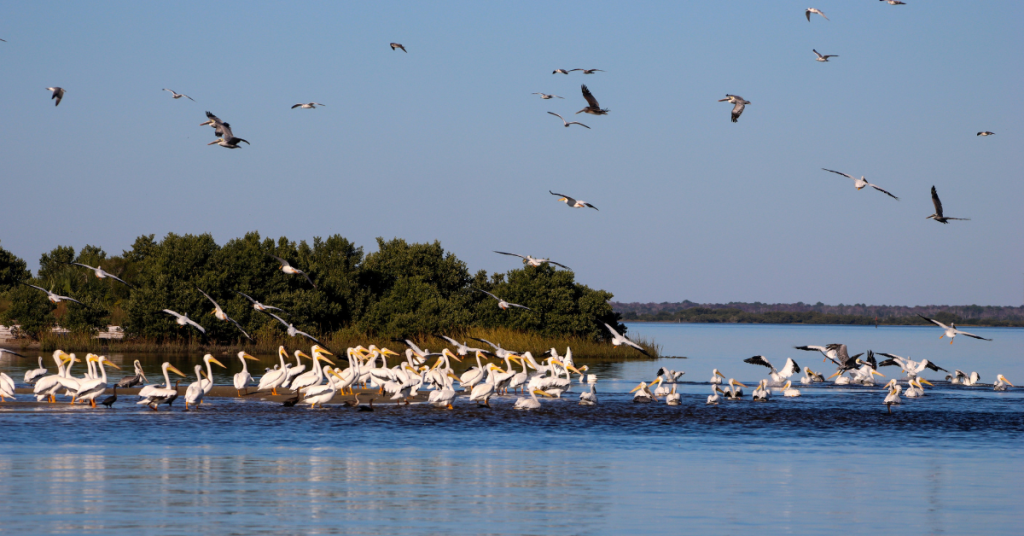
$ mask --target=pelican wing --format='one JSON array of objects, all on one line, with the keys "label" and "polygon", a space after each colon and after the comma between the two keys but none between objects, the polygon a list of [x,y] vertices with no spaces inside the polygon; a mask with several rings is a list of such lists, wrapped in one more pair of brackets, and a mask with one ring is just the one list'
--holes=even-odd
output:
[{"label": "pelican wing", "polygon": [[286,327],[290,326],[289,325],[289,324],[279,317],[273,313],[267,312],[268,315],[274,318],[280,322],[280,323]]},{"label": "pelican wing", "polygon": [[933,185],[931,189],[931,196],[932,200],[935,210],[935,215],[942,219],[943,216],[943,210],[941,201],[937,193],[935,186]]},{"label": "pelican wing", "polygon": [[305,271],[302,272],[302,274],[313,287],[316,288],[316,286],[315,284],[310,277]]},{"label": "pelican wing", "polygon": [[323,345],[323,344],[310,334],[297,330],[295,331],[296,335],[301,335],[305,337],[318,344]]},{"label": "pelican wing", "polygon": [[96,268],[82,263],[73,262],[71,263],[66,263],[66,264],[78,266],[87,268],[94,271],[96,270]]},{"label": "pelican wing", "polygon": [[499,301],[501,301],[501,299],[489,292],[480,289],[472,288],[471,286],[472,289],[485,294]]},{"label": "pelican wing", "polygon": [[818,351],[822,353],[827,353],[827,348],[822,346],[810,345],[804,346],[797,346],[793,348],[806,351]]},{"label": "pelican wing", "polygon": [[506,302],[508,306],[513,307],[521,308],[532,311],[532,309],[523,305],[513,303],[509,302]]},{"label": "pelican wing", "polygon": [[579,122],[573,121],[574,122],[569,122],[566,124],[576,124],[586,128],[590,129],[590,127],[586,125]]},{"label": "pelican wing", "polygon": [[845,173],[824,168],[822,168],[823,170],[838,174],[848,178],[852,180],[857,180],[856,177],[850,175]]},{"label": "pelican wing", "polygon": [[49,295],[50,293],[51,292],[46,289],[42,288],[41,287],[22,282],[24,285],[37,289],[46,293]]},{"label": "pelican wing", "polygon": [[554,112],[547,111],[549,112],[546,113],[548,113],[559,118],[563,120],[563,123],[565,123],[565,119],[560,115]]},{"label": "pelican wing", "polygon": [[612,326],[607,323],[604,323],[605,327],[610,331],[615,338],[624,338],[620,333],[615,330]]},{"label": "pelican wing", "polygon": [[775,373],[776,370],[767,360],[764,356],[758,355],[744,360],[745,363],[757,365],[766,367],[770,369]]},{"label": "pelican wing", "polygon": [[938,366],[930,361],[926,361],[925,366],[925,367],[934,371],[943,371],[948,373],[949,371],[943,368]]},{"label": "pelican wing", "polygon": [[870,186],[875,189],[897,200],[899,200],[899,198],[886,190],[874,184],[869,183]]},{"label": "pelican wing", "polygon": [[872,368],[877,370],[878,366],[877,359],[873,356],[875,355],[873,351],[869,349],[867,353],[867,357],[864,361],[868,363]]},{"label": "pelican wing", "polygon": [[259,302],[246,294],[239,291],[236,291],[236,293],[241,295],[247,299],[254,304],[259,303]]},{"label": "pelican wing", "polygon": [[551,264],[561,267],[567,270],[571,270],[572,269],[562,264],[552,261],[549,260],[548,263]]},{"label": "pelican wing", "polygon": [[[583,96],[588,103],[590,108],[596,109],[600,109],[599,103],[589,90],[584,83],[581,87]],[[580,69],[573,69],[576,70],[582,70]]]},{"label": "pelican wing", "polygon": [[919,314],[917,316],[930,322],[944,329],[948,329],[949,326],[946,325],[934,319],[930,318],[924,316]]},{"label": "pelican wing", "polygon": [[131,288],[134,288],[134,286],[128,283],[122,279],[109,273],[104,270],[102,270],[103,274],[107,277],[111,279],[115,280]]},{"label": "pelican wing", "polygon": [[251,341],[252,341],[252,339],[249,335],[242,327],[237,321],[229,317],[228,316],[228,320],[235,325],[244,336]]},{"label": "pelican wing", "polygon": [[217,309],[221,309],[219,305],[216,301],[211,298],[208,294],[201,290],[201,289],[197,288],[197,290],[207,298],[210,302],[214,304],[214,305]]},{"label": "pelican wing", "polygon": [[799,365],[792,358],[788,358],[785,365],[779,374],[784,378],[788,378],[794,374],[799,373],[801,369]]},{"label": "pelican wing", "polygon": [[982,340],[988,341],[992,341],[992,339],[985,338],[977,335],[962,331],[958,330],[957,331],[958,334],[977,339]]},{"label": "pelican wing", "polygon": [[280,263],[282,267],[289,267],[290,265],[288,261],[282,258],[268,253],[268,255],[275,259]]},{"label": "pelican wing", "polygon": [[500,349],[500,346],[496,345],[496,344],[485,339],[473,337],[470,337],[470,339],[485,343],[495,349]]},{"label": "pelican wing", "polygon": [[526,260],[526,257],[523,256],[518,254],[512,253],[503,252],[497,251],[493,251],[496,253],[511,256],[515,256],[523,259]]}]

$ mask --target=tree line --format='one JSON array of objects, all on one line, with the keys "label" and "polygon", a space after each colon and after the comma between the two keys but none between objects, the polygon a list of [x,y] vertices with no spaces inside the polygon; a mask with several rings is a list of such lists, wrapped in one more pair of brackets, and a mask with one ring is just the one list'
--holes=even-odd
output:
[{"label": "tree line", "polygon": [[[918,316],[892,316],[876,317],[863,315],[823,313],[811,311],[805,312],[769,311],[761,312],[750,312],[737,308],[690,307],[686,309],[653,313],[639,314],[635,311],[628,311],[623,314],[624,321],[674,322],[689,323],[733,323],[778,324],[861,325],[933,325]],[[1024,327],[1024,318],[995,319],[986,317],[980,318],[965,318],[947,311],[941,311],[931,316],[942,323],[949,323],[1004,327]]]},{"label": "tree line", "polygon": [[[34,277],[23,260],[0,247],[0,324],[18,324],[23,333],[34,338],[58,325],[74,332],[89,332],[120,324],[128,337],[164,342],[199,335],[177,325],[163,308],[187,314],[206,328],[206,340],[230,344],[243,338],[235,326],[212,316],[213,306],[197,289],[205,291],[254,338],[265,332],[279,336],[284,326],[256,309],[239,292],[285,311],[277,313],[297,328],[319,337],[341,332],[379,337],[405,337],[458,332],[472,327],[503,328],[549,336],[572,336],[598,341],[609,338],[603,322],[624,329],[609,302],[613,294],[577,283],[572,272],[548,266],[527,266],[489,275],[484,269],[471,274],[466,264],[438,243],[408,243],[402,239],[377,239],[378,250],[364,255],[363,248],[338,235],[295,243],[282,236],[275,241],[252,232],[219,246],[210,235],[169,234],[159,241],[152,235],[138,237],[130,249],[112,257],[99,247],[88,245],[77,252],[72,247],[59,246],[41,256],[38,273]],[[29,283],[78,300],[84,305],[65,302],[53,305],[44,293],[20,283]],[[531,309],[500,310],[495,300],[471,289],[482,289]],[[308,274],[316,287],[301,276],[284,274],[272,255],[285,259]],[[128,282],[130,287],[109,279],[97,279],[91,270],[69,264],[75,262],[98,267]]]}]

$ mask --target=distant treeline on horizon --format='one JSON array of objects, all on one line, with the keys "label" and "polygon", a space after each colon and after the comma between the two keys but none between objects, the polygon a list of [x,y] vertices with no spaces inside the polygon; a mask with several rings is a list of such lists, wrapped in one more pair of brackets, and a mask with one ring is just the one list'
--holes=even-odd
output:
[{"label": "distant treeline on horizon", "polygon": [[919,316],[934,318],[940,322],[970,325],[1009,327],[1024,327],[1024,307],[965,305],[961,306],[939,305],[916,306],[867,305],[863,304],[843,305],[807,304],[800,302],[789,304],[777,304],[734,302],[723,304],[701,304],[687,301],[672,303],[633,303],[611,302],[613,309],[622,315],[624,321],[643,321],[697,323],[744,323],[874,325],[920,325],[929,324]]}]

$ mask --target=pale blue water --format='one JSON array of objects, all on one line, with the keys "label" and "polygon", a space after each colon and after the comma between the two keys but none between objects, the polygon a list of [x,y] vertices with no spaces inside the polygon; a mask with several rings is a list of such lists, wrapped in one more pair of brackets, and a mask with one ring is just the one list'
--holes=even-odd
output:
[{"label": "pale blue water", "polygon": [[[591,408],[577,406],[572,393],[533,412],[511,410],[512,398],[493,400],[491,411],[460,401],[453,412],[419,406],[381,408],[370,414],[336,408],[313,412],[252,401],[214,399],[198,413],[139,410],[128,396],[118,409],[0,407],[0,533],[180,534],[732,534],[755,530],[771,534],[1019,534],[1024,532],[1017,509],[1023,497],[1024,389],[996,393],[989,388],[940,385],[886,414],[880,388],[800,386],[805,396],[757,404],[748,400],[705,406],[711,367],[749,383],[764,376],[764,370],[741,362],[756,353],[781,362],[788,356],[826,373],[819,354],[785,350],[793,345],[844,342],[855,352],[871,349],[932,359],[943,367],[979,371],[987,382],[999,371],[1020,385],[1024,330],[977,330],[995,342],[958,339],[950,348],[935,331],[909,328],[636,324],[630,331],[654,337],[670,353],[691,359],[595,366],[601,405]],[[682,406],[632,405],[627,391],[662,365],[685,371]]]}]

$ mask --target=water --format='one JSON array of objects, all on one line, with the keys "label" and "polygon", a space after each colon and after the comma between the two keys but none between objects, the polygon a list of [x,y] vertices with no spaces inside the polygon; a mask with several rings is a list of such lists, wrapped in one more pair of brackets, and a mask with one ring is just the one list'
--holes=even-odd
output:
[{"label": "water", "polygon": [[[690,358],[598,365],[600,406],[587,408],[575,405],[575,393],[530,412],[512,410],[512,398],[495,400],[490,411],[460,401],[453,412],[421,407],[379,407],[373,414],[342,410],[309,411],[250,401],[215,399],[197,413],[140,411],[130,400],[118,409],[0,406],[0,532],[138,534],[195,533],[244,534],[623,534],[736,533],[757,528],[770,533],[1021,533],[1016,509],[1021,497],[1024,389],[1004,392],[939,384],[920,400],[907,399],[888,416],[878,387],[800,386],[804,397],[756,404],[748,400],[705,406],[711,367],[749,383],[766,372],[741,360],[758,353],[780,363],[788,356],[826,373],[819,354],[791,350],[792,345],[846,342],[855,353],[869,348],[931,359],[945,367],[979,371],[990,382],[997,370],[1016,383],[1024,383],[1019,361],[1024,352],[1024,329],[977,330],[994,343],[958,338],[951,348],[934,330],[903,328],[635,324],[629,332],[653,337],[671,354]],[[662,365],[685,371],[682,406],[631,404],[627,391]],[[216,376],[221,383],[239,367],[236,359],[226,374]]]}]

